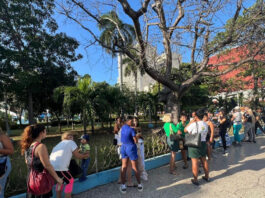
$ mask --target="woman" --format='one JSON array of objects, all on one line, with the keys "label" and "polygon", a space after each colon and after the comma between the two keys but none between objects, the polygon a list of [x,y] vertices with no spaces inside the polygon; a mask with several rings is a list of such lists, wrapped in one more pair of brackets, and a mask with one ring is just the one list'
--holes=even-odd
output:
[{"label": "woman", "polygon": [[175,170],[176,168],[175,163],[175,159],[176,153],[179,149],[179,142],[177,141],[171,141],[170,136],[170,134],[175,133],[177,133],[177,127],[172,123],[171,114],[169,113],[167,114],[165,114],[163,118],[163,122],[165,122],[164,126],[164,130],[166,134],[167,139],[167,143],[171,151],[170,166],[170,174],[176,175],[176,171]]},{"label": "woman", "polygon": [[194,178],[190,181],[195,185],[199,185],[198,178],[198,160],[200,159],[201,162],[203,166],[205,174],[206,175],[202,177],[205,181],[209,182],[209,174],[208,163],[206,159],[207,147],[206,142],[206,138],[208,130],[208,125],[204,122],[202,120],[203,116],[203,112],[201,111],[197,111],[193,120],[185,127],[184,132],[193,134],[198,133],[202,134],[201,135],[201,146],[198,148],[192,147],[188,147],[188,152],[190,159],[191,157],[192,165],[192,170],[193,176]]},{"label": "woman", "polygon": [[219,113],[218,119],[219,125],[219,133],[221,138],[223,149],[224,149],[223,154],[227,154],[226,138],[225,137],[227,131],[226,120],[227,119],[223,110],[222,109]]},{"label": "woman", "polygon": [[3,132],[1,128],[0,129],[0,163],[4,163],[2,164],[5,165],[5,172],[0,178],[0,198],[4,198],[4,191],[7,179],[9,174],[11,170],[11,165],[9,155],[13,154],[14,152],[14,148],[11,141],[8,136],[6,136]]},{"label": "woman", "polygon": [[180,117],[181,122],[179,122],[177,126],[178,134],[184,139],[182,140],[180,140],[179,143],[180,145],[179,146],[181,150],[182,158],[184,162],[184,166],[181,168],[186,169],[188,168],[187,158],[187,154],[186,153],[188,149],[185,145],[184,147],[184,142],[183,140],[185,139],[185,134],[184,129],[189,122],[188,123],[186,114],[182,113]]},{"label": "woman", "polygon": [[[66,198],[70,198],[73,189],[74,179],[70,173],[69,170],[69,165],[73,154],[76,158],[81,159],[86,159],[89,157],[89,153],[87,154],[83,154],[79,153],[79,150],[76,144],[73,140],[73,136],[74,135],[69,132],[65,132],[62,136],[62,141],[55,146],[52,151],[50,155],[50,159],[51,163],[59,177],[64,179],[63,180],[66,184],[64,189],[65,195]],[[56,186],[56,197],[60,198],[61,197],[61,193],[63,189],[63,185],[59,186]]]},{"label": "woman", "polygon": [[209,116],[208,113],[205,113],[203,119],[203,120],[208,126],[208,132],[206,137],[207,151],[208,160],[211,160],[212,151],[212,147],[211,144],[213,143],[214,135],[214,127],[213,123],[209,120]]},{"label": "woman", "polygon": [[[117,142],[117,152],[120,160],[122,159],[120,151],[122,143],[121,142],[121,129],[124,124],[124,119],[122,117],[118,117],[116,120],[114,127],[114,130],[115,138]],[[127,178],[127,187],[135,187],[135,186],[132,182],[132,166],[130,161],[129,160],[126,174]],[[120,178],[119,176],[118,184],[121,184],[121,174],[122,168],[121,166],[120,173]]]},{"label": "woman", "polygon": [[[31,168],[31,164],[33,164],[33,168],[41,173],[45,168],[57,182],[60,186],[63,182],[62,179],[58,177],[56,173],[49,160],[49,157],[47,149],[45,145],[46,144],[41,143],[43,139],[45,139],[47,134],[46,131],[45,127],[42,125],[32,125],[26,127],[22,135],[22,139],[20,143],[21,149],[21,154],[26,156],[25,157],[26,163],[28,167],[29,172]],[[41,198],[52,197],[52,191],[51,191],[46,194],[40,195],[37,196],[28,192],[26,197],[35,198],[39,197]],[[34,148],[35,148],[33,155],[33,159],[32,158],[32,153]],[[35,147],[35,146],[36,144],[39,144]],[[33,160],[33,163],[31,163],[32,161]]]},{"label": "woman", "polygon": [[240,111],[240,107],[238,106],[236,107],[235,108],[235,113],[233,113],[233,115],[231,119],[233,122],[233,131],[235,142],[236,144],[240,144],[240,140],[239,131],[241,130],[242,126],[242,115]]}]

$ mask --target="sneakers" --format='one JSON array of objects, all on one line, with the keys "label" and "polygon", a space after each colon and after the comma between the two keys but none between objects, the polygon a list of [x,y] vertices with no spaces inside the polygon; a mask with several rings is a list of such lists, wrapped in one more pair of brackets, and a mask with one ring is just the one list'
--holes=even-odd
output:
[{"label": "sneakers", "polygon": [[[119,189],[122,194],[126,194],[127,190],[126,185],[121,185]],[[138,184],[137,189],[140,193],[141,192],[143,191],[143,185],[142,184]]]},{"label": "sneakers", "polygon": [[138,184],[138,187],[137,188],[139,192],[142,192],[143,190],[143,185],[142,184]]},{"label": "sneakers", "polygon": [[224,150],[223,155],[227,156],[228,154],[227,150]]},{"label": "sneakers", "polygon": [[119,189],[122,194],[126,194],[127,190],[126,186],[125,185],[121,185]]}]

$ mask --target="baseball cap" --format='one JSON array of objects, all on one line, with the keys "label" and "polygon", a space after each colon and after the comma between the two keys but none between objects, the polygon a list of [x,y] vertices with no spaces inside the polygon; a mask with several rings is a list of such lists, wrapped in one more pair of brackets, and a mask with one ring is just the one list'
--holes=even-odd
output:
[{"label": "baseball cap", "polygon": [[80,139],[86,139],[84,140],[89,141],[89,135],[87,134],[85,134],[81,136]]}]

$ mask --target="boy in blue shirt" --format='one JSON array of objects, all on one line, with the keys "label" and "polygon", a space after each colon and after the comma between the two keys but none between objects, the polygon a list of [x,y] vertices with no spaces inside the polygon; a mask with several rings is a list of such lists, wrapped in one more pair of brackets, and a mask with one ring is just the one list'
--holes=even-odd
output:
[{"label": "boy in blue shirt", "polygon": [[[83,134],[85,135],[82,135],[80,139],[81,139],[81,143],[80,145],[79,152],[83,154],[90,154],[90,149],[90,145],[88,144],[89,140],[89,135],[87,134]],[[82,159],[81,165],[82,173],[81,177],[79,179],[80,182],[87,180],[86,179],[87,172],[90,161],[90,155],[89,156],[87,159]]]}]

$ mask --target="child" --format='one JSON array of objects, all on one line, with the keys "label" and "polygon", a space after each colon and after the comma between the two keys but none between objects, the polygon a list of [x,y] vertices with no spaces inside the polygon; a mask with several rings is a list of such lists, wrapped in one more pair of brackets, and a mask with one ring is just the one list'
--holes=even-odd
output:
[{"label": "child", "polygon": [[144,179],[142,180],[147,181],[148,179],[148,175],[145,169],[145,164],[144,159],[145,161],[144,150],[144,140],[141,134],[142,133],[137,133],[136,138],[137,136],[138,141],[137,146],[138,162],[138,166],[140,173],[141,179]]},{"label": "child", "polygon": [[82,159],[81,165],[82,173],[81,177],[79,179],[80,182],[87,180],[86,179],[87,172],[90,161],[90,145],[88,144],[89,140],[89,135],[87,134],[83,134],[85,135],[82,135],[80,139],[81,139],[81,143],[80,145],[79,152],[83,154],[88,154],[89,156],[88,158],[84,159]]},{"label": "child", "polygon": [[148,175],[145,169],[145,164],[144,159],[145,161],[144,150],[144,138],[142,136],[141,132],[141,128],[139,126],[139,122],[137,117],[134,117],[133,122],[133,127],[137,133],[136,136],[136,137],[138,141],[137,146],[138,162],[138,166],[140,173],[141,179],[145,180],[146,182],[148,179]]}]

